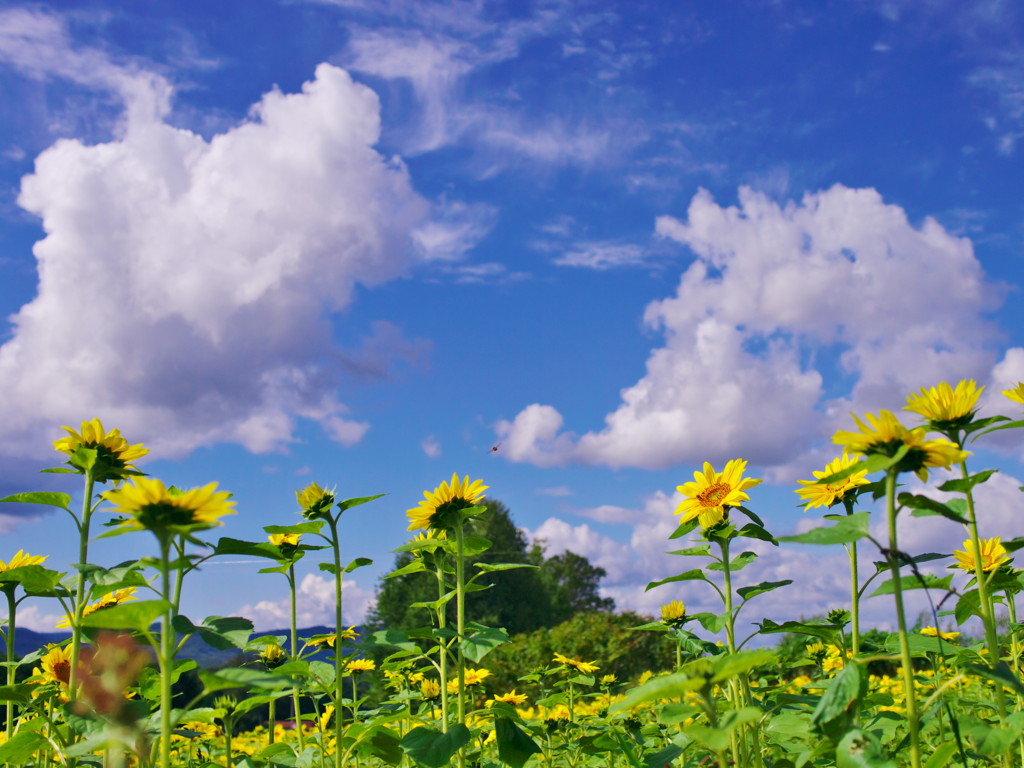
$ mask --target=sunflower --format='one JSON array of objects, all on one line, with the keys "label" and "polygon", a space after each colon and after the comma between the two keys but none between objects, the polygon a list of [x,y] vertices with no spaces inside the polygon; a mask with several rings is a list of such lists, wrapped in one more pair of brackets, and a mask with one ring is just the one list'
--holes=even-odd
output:
[{"label": "sunflower", "polygon": [[20,550],[7,562],[0,560],[0,574],[17,568],[34,565],[40,565],[46,560],[48,556],[33,556],[24,552]]},{"label": "sunflower", "polygon": [[1024,404],[1024,382],[1020,382],[1013,388],[1002,391],[1002,394],[1012,401],[1020,404]]},{"label": "sunflower", "polygon": [[[467,668],[464,673],[464,681],[466,686],[481,684],[484,680],[492,674],[487,668]],[[457,693],[458,689],[458,678],[453,678],[447,682],[447,690],[451,693]]]},{"label": "sunflower", "polygon": [[272,545],[283,548],[286,547],[294,547],[298,546],[302,534],[292,533],[290,534],[271,534],[268,536],[268,540]]},{"label": "sunflower", "polygon": [[703,529],[707,529],[722,521],[726,516],[725,506],[737,506],[749,499],[746,490],[760,484],[761,479],[742,478],[747,462],[741,458],[728,461],[721,473],[716,472],[709,462],[704,463],[702,472],[694,472],[694,482],[688,482],[676,488],[685,498],[677,507],[675,514],[682,515],[681,524],[687,523],[696,518]]},{"label": "sunflower", "polygon": [[454,473],[450,482],[444,482],[432,492],[424,491],[424,499],[417,506],[406,511],[410,521],[407,531],[436,529],[440,531],[454,528],[457,521],[457,514],[462,510],[476,506],[477,502],[483,498],[483,492],[490,487],[482,485],[482,479],[471,482],[468,475],[460,482],[458,474]]},{"label": "sunflower", "polygon": [[282,647],[276,643],[267,643],[260,652],[259,657],[260,661],[269,669],[273,669],[283,664],[286,659],[286,655]]},{"label": "sunflower", "polygon": [[305,488],[295,492],[298,503],[301,509],[301,513],[305,518],[310,520],[327,518],[335,499],[334,492],[323,489],[317,483],[313,482]]},{"label": "sunflower", "polygon": [[945,429],[962,427],[971,421],[975,411],[975,407],[984,387],[978,388],[974,380],[961,380],[954,389],[947,381],[929,389],[922,388],[918,394],[910,394],[904,409],[920,414],[935,427]]},{"label": "sunflower", "polygon": [[33,675],[43,679],[38,682],[47,683],[55,683],[64,688],[69,685],[71,666],[71,656],[70,651],[66,646],[50,645],[45,655],[41,658],[40,667],[33,670]]},{"label": "sunflower", "polygon": [[128,516],[120,523],[122,527],[137,530],[149,529],[157,533],[182,533],[211,528],[222,524],[220,518],[227,514],[234,514],[235,501],[229,501],[231,494],[225,491],[217,491],[217,482],[210,483],[203,487],[184,491],[173,488],[168,489],[160,480],[142,477],[137,477],[123,487],[104,493],[103,497],[115,505],[114,512]]},{"label": "sunflower", "polygon": [[866,477],[867,471],[857,471],[841,480],[830,483],[820,483],[822,479],[829,477],[857,464],[858,460],[851,458],[845,451],[842,456],[828,463],[822,471],[812,471],[815,480],[809,481],[797,481],[805,487],[793,491],[806,500],[805,509],[809,509],[820,506],[825,507],[830,507],[842,498],[850,490],[870,482]]},{"label": "sunflower", "polygon": [[119,481],[129,474],[135,474],[139,470],[131,463],[149,452],[141,443],[130,446],[117,428],[107,433],[99,418],[83,421],[79,432],[68,426],[61,427],[69,433],[52,444],[56,450],[69,456],[69,462],[82,472],[88,467],[75,456],[80,449],[96,449],[96,458],[92,465],[93,478],[100,483],[109,480]]},{"label": "sunflower", "polygon": [[922,481],[927,481],[927,467],[948,467],[953,464],[963,462],[970,453],[962,450],[955,444],[945,439],[926,440],[926,428],[920,427],[911,430],[902,425],[890,411],[880,410],[878,418],[870,413],[866,414],[867,425],[855,415],[851,414],[858,427],[858,432],[840,430],[833,435],[833,442],[843,446],[846,451],[864,456],[881,455],[892,457],[905,446],[909,449],[896,466],[897,471],[914,471]]},{"label": "sunflower", "polygon": [[919,631],[921,635],[933,637],[938,637],[943,640],[950,641],[955,640],[960,637],[961,633],[956,631],[944,632],[932,626],[921,627]]},{"label": "sunflower", "polygon": [[[981,558],[981,570],[987,572],[994,570],[1011,559],[1006,549],[1001,543],[1001,537],[997,537],[980,540]],[[976,573],[976,557],[974,545],[971,539],[966,539],[963,544],[964,550],[958,550],[953,553],[958,565],[961,569],[970,573]]]},{"label": "sunflower", "polygon": [[556,652],[552,660],[567,668],[572,667],[583,673],[588,673],[596,671],[600,668],[591,662],[587,662],[568,657]]},{"label": "sunflower", "polygon": [[427,700],[439,698],[441,694],[440,684],[436,680],[430,679],[423,679],[420,683],[420,692],[422,697]]},{"label": "sunflower", "polygon": [[345,672],[350,674],[358,672],[371,671],[376,670],[376,665],[373,660],[365,659],[355,659],[346,663]]},{"label": "sunflower", "polygon": [[682,601],[674,600],[664,605],[660,606],[660,610],[662,622],[668,626],[673,627],[677,627],[683,625],[686,612],[685,604]]},{"label": "sunflower", "polygon": [[501,702],[516,705],[524,704],[528,699],[527,695],[517,693],[515,689],[507,693],[493,696],[487,703],[487,706],[491,706],[494,702]]},{"label": "sunflower", "polygon": [[[106,594],[97,601],[85,606],[82,611],[83,618],[103,609],[111,607],[126,602],[137,599],[135,595],[136,587],[133,586],[116,590]],[[66,616],[56,624],[56,628],[67,628],[71,626],[72,620],[72,616]]]}]

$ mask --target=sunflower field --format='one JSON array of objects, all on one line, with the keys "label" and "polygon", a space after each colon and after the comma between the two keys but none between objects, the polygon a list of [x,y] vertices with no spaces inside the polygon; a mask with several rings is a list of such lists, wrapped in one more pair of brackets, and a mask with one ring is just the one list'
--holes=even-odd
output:
[{"label": "sunflower field", "polygon": [[[17,766],[217,766],[303,768],[596,766],[650,768],[665,766],[896,768],[1024,766],[1023,633],[1014,602],[1024,583],[1011,558],[1024,540],[1005,541],[979,523],[974,490],[996,471],[968,469],[972,443],[992,432],[1024,426],[1009,416],[978,417],[980,389],[970,380],[910,393],[905,408],[920,425],[907,427],[890,411],[853,417],[853,429],[834,434],[840,455],[795,489],[806,508],[826,511],[820,526],[796,536],[776,537],[753,509],[751,493],[761,481],[747,475],[747,462],[737,457],[718,470],[708,462],[679,488],[677,541],[681,570],[647,586],[684,582],[721,600],[721,611],[693,613],[678,599],[661,606],[660,616],[631,628],[669,647],[672,667],[622,681],[602,668],[607,660],[553,653],[548,661],[520,671],[513,686],[492,687],[487,655],[511,641],[505,629],[479,623],[466,611],[466,597],[486,575],[532,565],[476,561],[492,542],[471,533],[467,522],[487,513],[484,482],[453,474],[408,511],[407,561],[394,575],[424,573],[436,584],[436,598],[412,605],[423,617],[419,630],[359,632],[342,624],[342,579],[370,561],[341,559],[342,513],[381,497],[342,498],[314,483],[296,492],[298,521],[266,527],[263,541],[208,537],[236,505],[216,484],[181,490],[143,474],[133,463],[149,452],[93,418],[53,443],[66,462],[46,472],[78,475],[84,485],[80,510],[64,492],[26,492],[1,499],[4,503],[48,505],[66,513],[79,545],[79,560],[66,571],[51,569],[46,557],[19,551],[0,563],[0,587],[7,599],[5,682],[0,688],[0,763]],[[844,548],[849,562],[849,604],[817,620],[762,619],[751,636],[739,636],[737,616],[763,594],[792,586],[790,580],[746,584],[741,571],[758,556],[742,548],[744,539]],[[211,558],[240,555],[260,559],[263,578],[288,581],[292,624],[287,635],[258,637],[245,617],[207,617],[198,623],[179,612],[184,580]],[[336,614],[332,633],[299,637],[295,567],[308,556],[333,577]],[[19,604],[28,598],[57,601],[71,639],[17,658],[14,642]],[[963,549],[947,554],[902,551],[895,524],[899,516],[941,516],[964,526]],[[105,567],[89,564],[90,542],[113,536],[155,537],[157,555]],[[246,665],[207,671],[179,653],[193,635],[217,649],[247,653]],[[862,626],[859,604],[868,594],[891,596],[897,631],[885,634]],[[923,589],[931,596],[933,625],[910,631],[904,593]],[[926,480],[934,469],[943,471],[942,500],[901,490],[901,474]],[[1014,409],[1024,404],[1024,383],[1003,393]],[[872,573],[861,572],[858,549],[878,555]],[[944,577],[923,564],[953,559]],[[115,516],[101,526],[93,524],[100,509]]]}]

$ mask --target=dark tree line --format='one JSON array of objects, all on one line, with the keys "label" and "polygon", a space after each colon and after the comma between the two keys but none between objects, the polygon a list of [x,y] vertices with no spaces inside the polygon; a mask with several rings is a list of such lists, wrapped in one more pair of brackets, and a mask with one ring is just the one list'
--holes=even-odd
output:
[{"label": "dark tree line", "polygon": [[[537,567],[494,572],[486,575],[479,581],[490,587],[466,595],[466,614],[469,619],[494,627],[503,627],[512,635],[558,625],[581,613],[614,611],[614,600],[599,596],[599,581],[606,575],[605,570],[590,563],[586,558],[570,551],[545,558],[543,546],[538,543],[528,546],[525,536],[513,523],[508,508],[499,501],[488,498],[484,505],[489,511],[471,520],[468,533],[492,541],[492,548],[471,558],[469,562],[530,564]],[[372,629],[393,629],[406,631],[429,624],[431,619],[429,612],[421,608],[409,608],[412,603],[431,601],[437,599],[437,586],[433,574],[420,572],[382,579],[378,588],[376,604],[367,619]],[[408,564],[413,557],[408,553],[398,553],[392,573]],[[454,612],[454,600],[447,606]]]}]

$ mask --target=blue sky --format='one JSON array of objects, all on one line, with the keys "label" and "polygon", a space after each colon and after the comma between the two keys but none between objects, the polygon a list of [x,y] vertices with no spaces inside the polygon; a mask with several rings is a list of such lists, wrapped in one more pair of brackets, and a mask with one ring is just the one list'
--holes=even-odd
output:
[{"label": "blue sky", "polygon": [[[1024,183],[1024,18],[1010,1],[683,3],[226,0],[219,2],[0,3],[0,399],[0,491],[67,486],[64,479],[34,473],[51,462],[59,427],[97,416],[154,451],[144,470],[182,487],[216,481],[236,494],[239,512],[218,533],[257,540],[263,526],[295,520],[294,490],[314,480],[344,496],[389,495],[345,517],[346,555],[375,559],[346,589],[348,620],[359,621],[405,532],[405,510],[454,471],[483,479],[530,535],[585,554],[610,572],[603,588],[623,606],[648,611],[676,597],[698,606],[708,595],[642,586],[690,566],[666,556],[677,487],[703,462],[745,457],[760,485],[751,502],[778,535],[802,524],[793,486],[834,456],[828,436],[851,423],[847,412],[900,408],[911,389],[971,376],[987,386],[984,409],[1007,411],[997,392],[1024,379],[1021,286]],[[844,599],[842,552],[766,551],[750,578],[816,577],[766,597],[763,611],[782,619],[833,607]],[[186,595],[190,614],[247,614],[266,628],[283,624],[283,586],[244,563],[210,563]],[[975,460],[1004,470],[986,491],[988,534],[1019,535],[1020,441],[993,444]],[[13,508],[2,520],[9,548],[49,554],[59,567],[75,559],[68,521]],[[948,551],[959,544],[959,531],[908,521],[904,545]],[[307,621],[327,620],[327,584],[312,568],[303,578]],[[42,629],[54,611],[41,605],[24,618]],[[95,559],[112,565],[124,552],[101,543]]]}]

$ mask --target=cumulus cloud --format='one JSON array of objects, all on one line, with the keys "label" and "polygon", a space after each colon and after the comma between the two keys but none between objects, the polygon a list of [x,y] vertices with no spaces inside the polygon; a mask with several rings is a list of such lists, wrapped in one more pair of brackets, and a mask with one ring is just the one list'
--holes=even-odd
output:
[{"label": "cumulus cloud", "polygon": [[37,157],[34,173],[23,180],[19,204],[40,218],[47,236],[33,247],[39,274],[38,295],[11,318],[14,336],[0,348],[0,387],[8,407],[2,431],[8,451],[46,450],[53,426],[99,415],[135,440],[144,440],[167,456],[218,441],[238,442],[254,452],[278,449],[291,441],[298,418],[318,422],[331,438],[345,445],[359,441],[369,425],[352,418],[334,393],[342,375],[380,375],[390,355],[413,360],[424,351],[392,326],[376,326],[362,351],[346,352],[333,343],[330,314],[350,305],[356,285],[376,285],[405,273],[417,258],[409,234],[425,220],[430,208],[413,190],[404,164],[374,150],[380,131],[378,97],[337,67],[322,64],[300,93],[267,92],[244,122],[210,140],[168,124],[161,90],[151,91],[151,111],[129,110],[122,136],[98,145],[63,139]]},{"label": "cumulus cloud", "polygon": [[[335,618],[335,587],[333,579],[310,573],[303,578],[297,590],[297,623],[300,628],[321,625],[333,626]],[[238,608],[237,615],[249,618],[253,623],[257,631],[265,631],[290,626],[290,598],[286,596],[279,600],[264,600]],[[355,578],[346,578],[343,584],[343,624],[348,625],[361,625],[374,598],[374,591],[361,587]]]},{"label": "cumulus cloud", "polygon": [[1000,288],[987,281],[967,239],[953,236],[931,217],[915,227],[900,206],[885,203],[878,191],[837,186],[782,205],[749,188],[740,188],[738,206],[721,206],[703,189],[693,197],[685,221],[666,215],[657,220],[657,233],[688,247],[696,257],[683,273],[675,295],[649,304],[643,316],[649,328],[664,333],[665,344],[651,352],[643,378],[622,391],[622,404],[605,417],[605,428],[578,436],[563,430],[563,417],[552,405],[534,404],[495,426],[510,459],[548,467],[572,461],[598,465],[661,468],[677,463],[720,462],[738,455],[762,465],[779,467],[801,456],[848,419],[847,412],[900,407],[907,391],[942,380],[973,376],[985,382],[994,360],[997,332],[984,318],[1000,302]]}]

